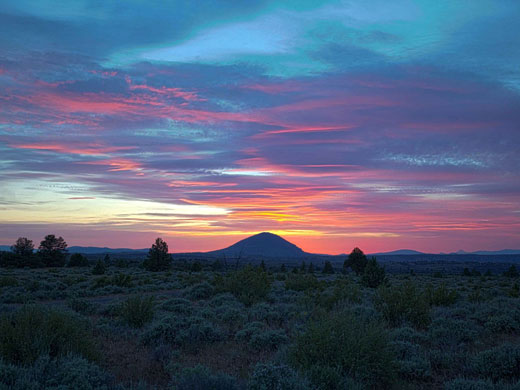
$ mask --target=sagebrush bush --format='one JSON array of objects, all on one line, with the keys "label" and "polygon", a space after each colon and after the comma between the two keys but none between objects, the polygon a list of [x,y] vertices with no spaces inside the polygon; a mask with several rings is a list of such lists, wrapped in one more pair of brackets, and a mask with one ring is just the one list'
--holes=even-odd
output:
[{"label": "sagebrush bush", "polygon": [[310,324],[304,332],[298,336],[294,345],[289,352],[290,359],[293,364],[308,375],[315,386],[331,389],[337,389],[342,380],[349,378],[365,383],[368,387],[385,387],[394,382],[396,365],[394,353],[388,339],[387,332],[380,323],[364,316],[360,316],[346,310],[322,316]]},{"label": "sagebrush bush", "polygon": [[67,355],[60,358],[52,359],[48,356],[43,356],[39,358],[32,364],[24,366],[19,366],[13,365],[0,361],[0,389],[35,389],[55,390],[70,389],[93,390],[109,390],[116,389],[114,378],[96,365],[79,356],[73,355]]},{"label": "sagebrush bush", "polygon": [[90,360],[94,360],[98,358],[97,348],[89,326],[86,322],[73,313],[58,310],[32,306],[26,306],[12,313],[0,316],[0,355],[6,362],[29,364],[33,362],[40,356],[46,355],[52,357],[57,357],[73,353],[80,355]]},{"label": "sagebrush bush", "polygon": [[221,373],[215,373],[206,367],[201,365],[199,365],[192,368],[184,368],[176,375],[174,375],[173,383],[173,388],[176,390],[236,390],[240,389],[236,379],[228,375]]},{"label": "sagebrush bush", "polygon": [[177,345],[181,347],[196,346],[206,343],[210,344],[223,339],[224,334],[220,328],[213,323],[202,317],[198,316],[181,317],[168,315],[161,318],[153,323],[141,336],[141,340],[144,344],[151,345],[156,345],[162,343]]},{"label": "sagebrush bush", "polygon": [[207,299],[214,295],[214,288],[207,282],[203,282],[194,285],[185,292],[184,295],[186,297],[193,300]]},{"label": "sagebrush bush", "polygon": [[341,302],[354,303],[361,303],[361,290],[358,284],[352,282],[344,278],[342,278],[335,281],[332,289],[328,289],[321,294],[318,301],[319,306],[330,310],[336,305]]},{"label": "sagebrush bush", "polygon": [[258,351],[263,350],[275,350],[280,346],[284,344],[288,343],[289,339],[283,330],[279,329],[273,330],[269,329],[252,334],[248,344],[250,348]]},{"label": "sagebrush bush", "polygon": [[489,379],[495,382],[502,380],[520,379],[520,346],[512,344],[506,344],[478,353],[472,360],[472,369],[475,375],[481,377]]},{"label": "sagebrush bush", "polygon": [[426,290],[426,294],[430,305],[439,306],[447,306],[455,304],[458,298],[458,294],[456,290],[448,289],[445,283],[444,283],[435,289],[431,284],[427,286]]},{"label": "sagebrush bush", "polygon": [[247,306],[249,306],[266,298],[270,291],[271,287],[271,280],[267,272],[249,265],[239,270],[233,272],[226,276],[217,275],[214,282],[218,292],[230,292],[241,302]]},{"label": "sagebrush bush", "polygon": [[427,298],[424,292],[418,290],[416,286],[411,282],[406,282],[402,285],[398,286],[381,286],[377,291],[374,297],[374,305],[378,311],[380,311],[385,319],[393,326],[398,326],[407,321],[417,327],[425,327],[431,322],[430,310],[430,306]]},{"label": "sagebrush bush", "polygon": [[445,383],[444,388],[446,390],[495,390],[495,387],[492,382],[488,381],[471,379],[463,378],[457,378]]},{"label": "sagebrush bush", "polygon": [[312,274],[296,274],[292,273],[286,276],[285,283],[285,288],[289,290],[300,291],[304,291],[316,289],[320,287],[320,283],[316,276]]},{"label": "sagebrush bush", "polygon": [[265,363],[258,363],[255,367],[249,379],[247,389],[250,390],[309,390],[311,389],[309,381],[307,379],[300,376],[297,371],[288,366],[283,364]]},{"label": "sagebrush bush", "polygon": [[161,304],[161,309],[163,310],[180,314],[191,314],[193,310],[193,303],[187,299],[181,298],[171,298]]},{"label": "sagebrush bush", "polygon": [[131,326],[136,328],[140,328],[153,319],[155,312],[155,300],[153,296],[135,296],[128,299],[122,303],[120,310],[121,317]]}]

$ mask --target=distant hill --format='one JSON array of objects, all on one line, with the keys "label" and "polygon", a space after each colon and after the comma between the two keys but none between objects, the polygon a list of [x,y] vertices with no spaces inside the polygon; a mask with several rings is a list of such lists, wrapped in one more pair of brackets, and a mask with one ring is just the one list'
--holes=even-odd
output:
[{"label": "distant hill", "polygon": [[250,257],[271,258],[300,258],[310,256],[311,254],[305,252],[300,248],[281,237],[275,234],[263,232],[244,239],[224,249],[208,252],[207,254],[219,256],[224,256],[233,258],[242,257],[246,258]]},{"label": "distant hill", "polygon": [[97,247],[92,247],[72,246],[68,248],[69,253],[95,254],[127,253],[131,252],[134,253],[138,252],[147,253],[149,249],[141,249],[119,248]]},{"label": "distant hill", "polygon": [[393,255],[415,255],[424,254],[423,252],[407,249],[400,249],[402,250],[398,250],[387,252],[383,252],[371,254],[368,255],[371,256],[378,256],[382,255],[386,256]]}]

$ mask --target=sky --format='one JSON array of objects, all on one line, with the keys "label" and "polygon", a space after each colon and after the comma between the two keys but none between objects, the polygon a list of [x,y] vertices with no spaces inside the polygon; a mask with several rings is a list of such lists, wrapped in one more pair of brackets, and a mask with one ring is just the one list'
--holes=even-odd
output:
[{"label": "sky", "polygon": [[257,232],[268,231],[279,234],[307,251],[318,253],[348,253],[355,245],[369,252],[407,248],[430,252],[520,248],[520,3],[516,0],[208,1],[172,1],[2,0],[0,10],[0,244],[11,244],[21,235],[39,242],[45,234],[62,235],[70,245],[146,248],[160,235],[168,242],[171,252],[216,250]]}]

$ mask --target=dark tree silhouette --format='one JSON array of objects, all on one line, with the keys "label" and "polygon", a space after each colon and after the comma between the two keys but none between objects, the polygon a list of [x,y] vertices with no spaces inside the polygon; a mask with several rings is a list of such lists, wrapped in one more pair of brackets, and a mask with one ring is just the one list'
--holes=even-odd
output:
[{"label": "dark tree silhouette", "polygon": [[23,257],[31,256],[33,254],[34,246],[33,241],[25,237],[19,237],[14,245],[11,246],[11,251],[16,254]]},{"label": "dark tree silhouette", "polygon": [[150,271],[159,271],[166,270],[170,267],[171,261],[171,256],[168,252],[168,246],[166,242],[161,239],[163,238],[157,238],[155,242],[150,249],[147,257],[143,264],[144,268]]},{"label": "dark tree silhouette", "polygon": [[378,264],[376,259],[377,258],[373,257],[368,261],[361,279],[361,283],[365,286],[372,288],[377,288],[386,281],[385,269]]},{"label": "dark tree silhouette", "polygon": [[515,265],[511,265],[509,269],[508,270],[504,272],[504,276],[512,278],[518,278],[520,275]]},{"label": "dark tree silhouette", "polygon": [[267,271],[267,268],[265,263],[264,260],[262,260],[260,266],[261,270],[265,272]]},{"label": "dark tree silhouette", "polygon": [[322,273],[327,274],[334,274],[334,270],[332,265],[330,261],[325,261],[324,267]]},{"label": "dark tree silhouette", "polygon": [[64,266],[67,254],[67,244],[61,236],[57,239],[55,235],[52,234],[45,236],[44,240],[42,240],[38,249],[38,255],[42,260],[45,266],[52,267],[60,267]]},{"label": "dark tree silhouette", "polygon": [[285,264],[282,264],[280,269],[280,273],[281,272],[285,273],[287,271],[286,268]]},{"label": "dark tree silhouette", "polygon": [[343,267],[345,271],[347,268],[351,268],[357,275],[361,275],[364,271],[368,261],[366,256],[360,248],[356,247],[352,251],[345,261]]},{"label": "dark tree silhouette", "polygon": [[308,273],[310,274],[314,274],[314,266],[312,262],[309,265],[308,269]]},{"label": "dark tree silhouette", "polygon": [[109,254],[108,253],[106,254],[105,255],[103,260],[105,264],[107,267],[111,265],[111,259]]},{"label": "dark tree silhouette", "polygon": [[106,270],[106,266],[103,260],[99,259],[98,259],[92,271],[92,274],[95,275],[101,275],[105,274]]},{"label": "dark tree silhouette", "polygon": [[67,265],[69,267],[85,267],[89,265],[88,263],[88,259],[86,257],[79,253],[76,253],[72,254]]},{"label": "dark tree silhouette", "polygon": [[305,261],[302,261],[302,263],[300,267],[300,271],[303,273],[305,273],[307,270]]}]

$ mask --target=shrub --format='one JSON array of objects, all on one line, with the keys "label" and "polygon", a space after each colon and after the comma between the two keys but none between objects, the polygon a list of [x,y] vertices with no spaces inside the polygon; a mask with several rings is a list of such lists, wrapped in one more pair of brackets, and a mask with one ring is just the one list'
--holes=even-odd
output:
[{"label": "shrub", "polygon": [[123,319],[131,326],[137,328],[141,328],[145,323],[149,322],[153,319],[155,310],[155,304],[153,296],[144,297],[140,296],[136,296],[127,299],[122,305],[120,313]]},{"label": "shrub", "polygon": [[235,340],[239,342],[249,342],[249,341],[253,335],[260,333],[264,328],[264,324],[260,322],[256,321],[247,324],[240,330],[235,334]]},{"label": "shrub", "polygon": [[10,276],[4,276],[0,278],[0,288],[3,287],[14,287],[18,286],[18,280],[16,277]]},{"label": "shrub", "polygon": [[275,330],[268,330],[262,331],[258,333],[253,333],[249,341],[248,345],[253,349],[258,351],[266,349],[267,350],[271,349],[272,350],[277,349],[280,345],[288,343],[289,339],[283,330],[279,329]]},{"label": "shrub", "polygon": [[361,278],[361,282],[364,286],[372,288],[376,288],[382,284],[386,281],[386,276],[385,269],[379,265],[374,257],[367,262]]},{"label": "shrub", "polygon": [[160,309],[181,314],[191,314],[193,310],[193,303],[187,299],[181,298],[173,298],[163,302]]},{"label": "shrub", "polygon": [[320,288],[320,284],[317,278],[312,274],[289,274],[285,281],[285,288],[296,291],[303,291]]},{"label": "shrub", "polygon": [[426,295],[418,290],[414,284],[409,281],[400,286],[390,287],[383,286],[379,288],[374,298],[374,304],[377,310],[381,312],[384,318],[393,326],[398,326],[407,321],[417,327],[423,327],[428,325],[431,321],[430,314],[430,307]]},{"label": "shrub", "polygon": [[41,355],[47,355],[51,357],[65,356],[69,353],[76,353],[90,360],[97,359],[97,352],[91,331],[86,323],[71,313],[63,311],[47,309],[31,306],[26,306],[15,312],[0,317],[0,356],[8,362],[27,364],[34,362]]},{"label": "shrub", "polygon": [[511,265],[509,269],[508,270],[504,272],[504,276],[512,278],[518,278],[520,275],[515,265]]},{"label": "shrub", "polygon": [[144,344],[150,345],[164,343],[182,346],[188,346],[195,347],[202,343],[210,343],[222,340],[223,334],[219,328],[205,318],[198,316],[192,316],[185,318],[174,316],[165,316],[152,324],[147,331],[144,332],[141,339]]},{"label": "shrub", "polygon": [[119,273],[117,274],[113,275],[111,279],[111,284],[120,287],[131,287],[132,285],[132,276],[127,274]]},{"label": "shrub", "polygon": [[247,306],[249,306],[266,298],[270,291],[271,287],[271,281],[267,273],[259,269],[249,265],[240,270],[233,272],[226,276],[217,275],[215,279],[216,288],[218,292],[230,292],[240,301]]},{"label": "shrub", "polygon": [[68,301],[68,306],[73,310],[79,313],[86,315],[95,313],[96,310],[94,305],[86,300],[82,299],[73,299]]},{"label": "shrub", "polygon": [[101,275],[105,274],[106,270],[106,266],[104,262],[100,259],[98,259],[92,271],[92,274],[95,275]]},{"label": "shrub", "polygon": [[472,365],[473,370],[476,375],[490,379],[495,382],[502,380],[520,379],[520,346],[511,344],[504,344],[504,345],[480,352],[473,358]]},{"label": "shrub", "polygon": [[394,355],[385,330],[380,323],[364,316],[355,315],[352,311],[341,311],[324,316],[309,324],[308,328],[299,336],[290,351],[290,359],[296,367],[307,373],[315,386],[330,389],[336,389],[341,381],[348,378],[363,382],[369,387],[376,387],[381,388],[388,387],[394,380],[394,374],[396,366]]},{"label": "shrub", "polygon": [[72,355],[68,355],[57,359],[52,359],[47,356],[39,357],[32,365],[26,366],[17,366],[5,363],[0,360],[0,388],[5,389],[45,389],[51,390],[70,389],[93,390],[104,390],[115,389],[114,378],[96,365],[79,356]]},{"label": "shrub", "polygon": [[335,281],[334,286],[331,291],[326,291],[320,296],[319,301],[320,306],[330,310],[337,304],[341,302],[356,303],[361,303],[361,291],[358,285],[354,283],[348,281],[347,279],[342,278]]},{"label": "shrub", "polygon": [[492,382],[481,380],[470,379],[462,378],[457,378],[446,383],[445,384],[444,389],[447,390],[494,390],[495,388]]},{"label": "shrub", "polygon": [[81,254],[77,253],[73,253],[70,257],[69,261],[67,265],[69,267],[85,267],[89,265],[88,260],[86,257]]},{"label": "shrub", "polygon": [[258,363],[255,367],[253,372],[249,379],[247,388],[250,390],[310,390],[310,385],[307,379],[301,377],[298,373],[287,365],[270,363]]},{"label": "shrub", "polygon": [[426,294],[430,305],[439,306],[447,306],[452,305],[457,301],[458,295],[456,291],[448,289],[445,283],[442,283],[438,288],[434,288],[432,285],[428,285],[426,289]]},{"label": "shrub", "polygon": [[207,299],[211,297],[214,293],[214,289],[210,284],[206,282],[201,282],[203,283],[196,284],[193,286],[187,291],[183,294],[188,298],[194,300]]},{"label": "shrub", "polygon": [[228,375],[221,373],[212,373],[207,367],[200,365],[190,368],[184,368],[176,377],[173,382],[174,388],[176,390],[238,390],[239,388],[236,379]]}]

